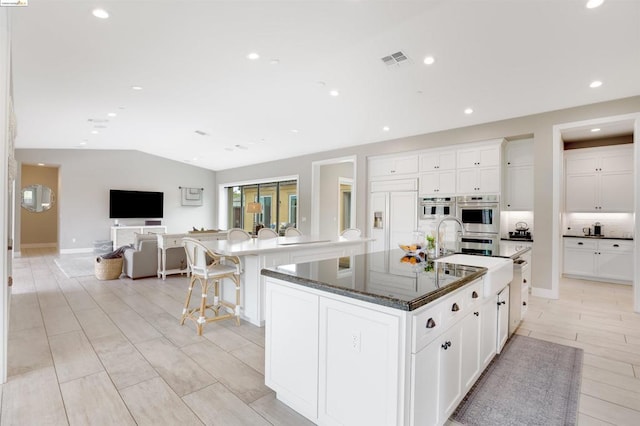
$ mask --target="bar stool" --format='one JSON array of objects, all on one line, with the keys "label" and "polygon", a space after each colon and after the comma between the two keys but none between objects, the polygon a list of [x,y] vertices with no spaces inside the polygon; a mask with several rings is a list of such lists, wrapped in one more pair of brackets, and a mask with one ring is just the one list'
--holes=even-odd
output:
[{"label": "bar stool", "polygon": [[[222,256],[212,252],[201,242],[192,238],[183,238],[183,244],[191,271],[191,278],[180,324],[182,326],[187,318],[195,322],[198,335],[201,336],[203,325],[208,322],[217,321],[235,317],[237,326],[240,324],[240,282],[241,264],[238,256]],[[226,278],[230,279],[235,283],[236,297],[235,305],[220,298],[220,281]],[[193,288],[197,281],[200,285],[202,293],[200,306],[195,308],[189,308]],[[213,284],[213,303],[207,303],[209,287]],[[210,317],[206,316],[207,310],[211,310],[215,315]],[[227,264],[230,261],[233,265]]]}]

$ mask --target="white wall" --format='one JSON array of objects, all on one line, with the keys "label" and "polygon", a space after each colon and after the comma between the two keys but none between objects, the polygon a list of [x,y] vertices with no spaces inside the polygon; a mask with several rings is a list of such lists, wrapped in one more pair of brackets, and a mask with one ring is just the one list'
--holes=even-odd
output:
[{"label": "white wall", "polygon": [[[93,249],[93,241],[110,239],[110,228],[114,222],[109,217],[109,189],[120,189],[164,192],[164,217],[162,221],[169,233],[185,233],[193,227],[214,228],[217,221],[215,203],[215,172],[197,167],[136,151],[108,150],[48,150],[18,149],[15,154],[19,163],[35,164],[41,162],[51,166],[59,166],[59,193],[57,197],[59,208],[59,249],[65,251]],[[204,188],[204,206],[181,206],[179,186]],[[143,224],[145,220],[120,220],[120,225],[132,225]],[[20,210],[17,206],[16,229],[20,229]],[[15,247],[20,247],[20,238],[17,234]],[[21,188],[19,178],[16,187]]]}]

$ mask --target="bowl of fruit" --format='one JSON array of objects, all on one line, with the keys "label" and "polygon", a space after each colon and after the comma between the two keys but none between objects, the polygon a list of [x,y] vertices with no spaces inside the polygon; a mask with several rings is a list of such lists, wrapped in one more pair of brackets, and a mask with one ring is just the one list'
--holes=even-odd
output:
[{"label": "bowl of fruit", "polygon": [[412,243],[410,244],[398,244],[399,248],[403,250],[406,254],[407,255],[413,256],[417,256],[418,254],[423,252],[424,248],[425,245],[420,243]]}]

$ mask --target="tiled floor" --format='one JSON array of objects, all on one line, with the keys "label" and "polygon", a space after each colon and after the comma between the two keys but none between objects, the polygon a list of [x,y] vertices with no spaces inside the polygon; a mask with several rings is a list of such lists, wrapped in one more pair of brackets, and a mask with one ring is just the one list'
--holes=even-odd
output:
[{"label": "tiled floor", "polygon": [[[306,425],[311,424],[276,400],[273,393],[264,384],[264,330],[244,323],[238,328],[230,321],[206,324],[204,337],[196,337],[192,324],[179,327],[178,319],[185,293],[185,278],[99,281],[91,277],[67,279],[52,261],[56,253],[39,250],[25,250],[22,257],[14,260],[14,279],[9,346],[9,381],[0,387],[1,406],[0,421],[1,425],[175,425],[203,424],[218,425]],[[550,300],[531,297],[528,315],[517,333],[581,348],[585,350],[579,415],[579,425],[640,425],[640,315],[632,312],[631,287],[574,280],[563,280],[560,300]]]}]

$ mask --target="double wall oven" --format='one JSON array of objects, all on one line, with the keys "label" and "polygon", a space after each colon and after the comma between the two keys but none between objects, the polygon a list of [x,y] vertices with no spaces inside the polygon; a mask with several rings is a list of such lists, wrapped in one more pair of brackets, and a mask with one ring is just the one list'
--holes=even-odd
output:
[{"label": "double wall oven", "polygon": [[497,249],[499,243],[500,221],[500,204],[498,195],[481,195],[477,196],[459,196],[456,200],[456,217],[461,220],[464,228],[464,233],[461,237],[460,244],[460,251],[464,253],[475,254],[492,255]]}]

